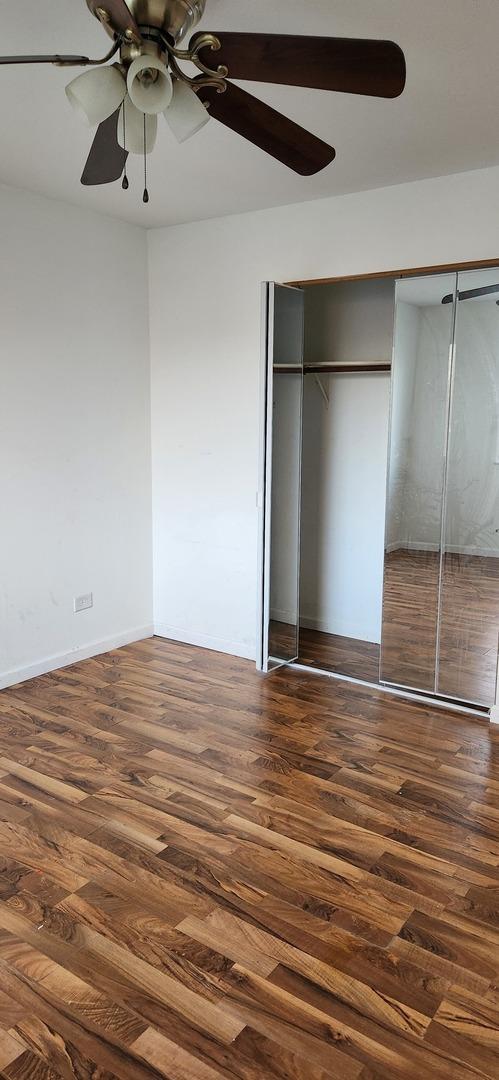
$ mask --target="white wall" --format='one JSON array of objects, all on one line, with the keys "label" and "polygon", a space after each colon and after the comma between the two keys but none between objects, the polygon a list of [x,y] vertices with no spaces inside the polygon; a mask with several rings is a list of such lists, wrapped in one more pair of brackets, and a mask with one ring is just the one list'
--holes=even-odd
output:
[{"label": "white wall", "polygon": [[285,281],[498,257],[499,253],[499,169],[489,169],[261,212],[158,230],[149,233],[152,384],[155,623],[159,631],[190,641],[254,657],[256,626],[259,425],[260,329],[260,282],[265,279]]},{"label": "white wall", "polygon": [[406,520],[407,508],[406,494],[409,489],[411,457],[411,434],[417,359],[420,329],[420,309],[417,305],[404,302],[399,294],[397,302],[394,341],[394,366],[392,372],[392,399],[390,441],[390,455],[388,503],[389,510],[386,523],[386,541],[389,551],[406,545],[409,539]]},{"label": "white wall", "polygon": [[[449,550],[497,558],[499,554],[499,309],[493,297],[485,301],[467,301],[459,304],[457,322],[455,373],[449,455],[446,533],[446,543]],[[478,284],[488,284],[499,278],[495,275]],[[476,287],[474,281],[470,284],[460,282],[460,288]]]},{"label": "white wall", "polygon": [[345,375],[332,375],[328,381],[330,404],[328,409],[311,375],[305,378],[302,543],[300,611],[302,624],[325,632],[372,642],[380,642],[384,547],[386,476],[390,378],[388,373]]},{"label": "white wall", "polygon": [[[152,624],[149,372],[146,237],[140,229],[5,187],[0,188],[0,311],[1,315],[0,470],[1,510],[0,547],[0,686],[65,662],[147,634]],[[94,609],[74,615],[73,597],[93,591]]]},{"label": "white wall", "polygon": [[377,363],[390,363],[392,358],[395,293],[394,282],[389,279],[338,282],[305,289],[305,335],[304,350],[307,363]]},{"label": "white wall", "polygon": [[[326,632],[373,642],[380,642],[384,546],[390,376],[382,373],[320,375],[329,397],[328,407],[312,374],[305,377],[303,439],[303,469],[300,608],[302,624]],[[388,279],[376,281],[350,282],[308,288],[305,293],[305,362],[354,364],[392,361],[395,284]]]}]

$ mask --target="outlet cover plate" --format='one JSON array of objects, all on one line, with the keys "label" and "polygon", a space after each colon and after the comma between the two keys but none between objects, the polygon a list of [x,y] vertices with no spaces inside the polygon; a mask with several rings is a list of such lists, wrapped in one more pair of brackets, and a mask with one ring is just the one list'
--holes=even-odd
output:
[{"label": "outlet cover plate", "polygon": [[93,607],[93,593],[89,593],[74,598],[74,613],[78,613],[89,609]]}]

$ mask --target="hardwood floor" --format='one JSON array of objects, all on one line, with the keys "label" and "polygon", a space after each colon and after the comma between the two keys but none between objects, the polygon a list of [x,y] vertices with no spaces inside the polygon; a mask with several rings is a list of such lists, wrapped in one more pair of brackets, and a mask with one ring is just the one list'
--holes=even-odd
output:
[{"label": "hardwood floor", "polygon": [[172,1080],[441,1080],[495,1080],[499,1074],[499,734],[483,721],[392,698],[380,692],[284,668],[262,678],[249,662],[152,639],[0,692],[0,1075],[11,1080],[57,1080],[166,1077]]},{"label": "hardwood floor", "polygon": [[374,683],[379,683],[379,664],[380,648],[379,644],[301,627],[299,635],[299,661],[307,666],[316,667]]},{"label": "hardwood floor", "polygon": [[[443,562],[440,608],[439,659],[437,678],[437,692],[445,696],[489,706],[494,702],[498,653],[499,617],[499,558],[446,553]],[[381,677],[387,681],[433,692],[435,688],[435,665],[437,645],[437,619],[439,599],[439,577],[440,555],[436,552],[395,550],[387,555],[385,561]]]},{"label": "hardwood floor", "polygon": [[435,668],[436,658],[440,555],[436,552],[397,550],[385,554],[383,597],[382,644],[381,653],[381,678],[386,681],[431,692],[435,692]]}]

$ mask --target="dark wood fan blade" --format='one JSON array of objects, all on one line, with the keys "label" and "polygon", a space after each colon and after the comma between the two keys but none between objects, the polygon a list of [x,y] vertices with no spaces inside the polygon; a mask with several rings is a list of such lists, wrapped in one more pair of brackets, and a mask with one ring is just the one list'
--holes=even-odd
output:
[{"label": "dark wood fan blade", "polygon": [[[221,32],[215,34],[221,43],[221,50],[213,51],[208,45],[200,50],[200,56],[204,63],[213,68],[223,64],[227,67],[230,79],[258,81],[389,98],[399,96],[405,87],[406,68],[404,55],[400,47],[391,41],[324,37]],[[190,43],[190,49],[202,35],[196,33]]]},{"label": "dark wood fan blade", "polygon": [[327,166],[335,158],[335,150],[327,144],[267,105],[232,83],[228,83],[226,92],[220,94],[213,88],[204,86],[200,91],[200,98],[209,105],[209,114],[300,175],[313,175]]},{"label": "dark wood fan blade", "polygon": [[[499,284],[493,284],[493,285],[481,287],[469,290],[461,291],[456,294],[459,301],[463,301],[489,295],[499,292]],[[454,298],[454,294],[448,294],[442,298],[442,304],[448,304],[453,302]]]},{"label": "dark wood fan blade", "polygon": [[458,297],[459,301],[485,296],[499,292],[499,284],[492,284],[494,285],[485,286],[459,292]]},{"label": "dark wood fan blade", "polygon": [[[97,17],[111,37],[118,35],[126,37],[130,40],[141,41],[141,35],[137,24],[124,0],[87,0],[87,5],[92,13]],[[106,12],[109,17],[108,21],[99,16],[98,12],[103,10]]]},{"label": "dark wood fan blade", "polygon": [[88,57],[73,55],[56,54],[54,55],[32,55],[10,56],[0,56],[0,65],[33,64],[76,65],[89,63]]},{"label": "dark wood fan blade", "polygon": [[117,129],[120,109],[99,125],[81,179],[81,183],[86,186],[91,186],[105,184],[118,180],[123,172],[128,154],[119,144],[117,140]]}]

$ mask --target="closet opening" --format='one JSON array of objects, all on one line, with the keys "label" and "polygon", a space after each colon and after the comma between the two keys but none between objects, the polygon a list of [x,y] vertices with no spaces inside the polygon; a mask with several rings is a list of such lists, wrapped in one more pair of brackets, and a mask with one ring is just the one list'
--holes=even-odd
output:
[{"label": "closet opening", "polygon": [[394,279],[349,281],[304,288],[304,349],[299,647],[298,662],[375,683],[379,680],[381,638],[386,479],[395,288]]},{"label": "closet opening", "polygon": [[264,376],[262,482],[263,492],[261,562],[260,669],[291,663],[397,690],[487,710],[496,700],[499,623],[499,300],[499,275],[494,263],[488,268],[398,274],[287,286],[267,284],[264,289]]}]

